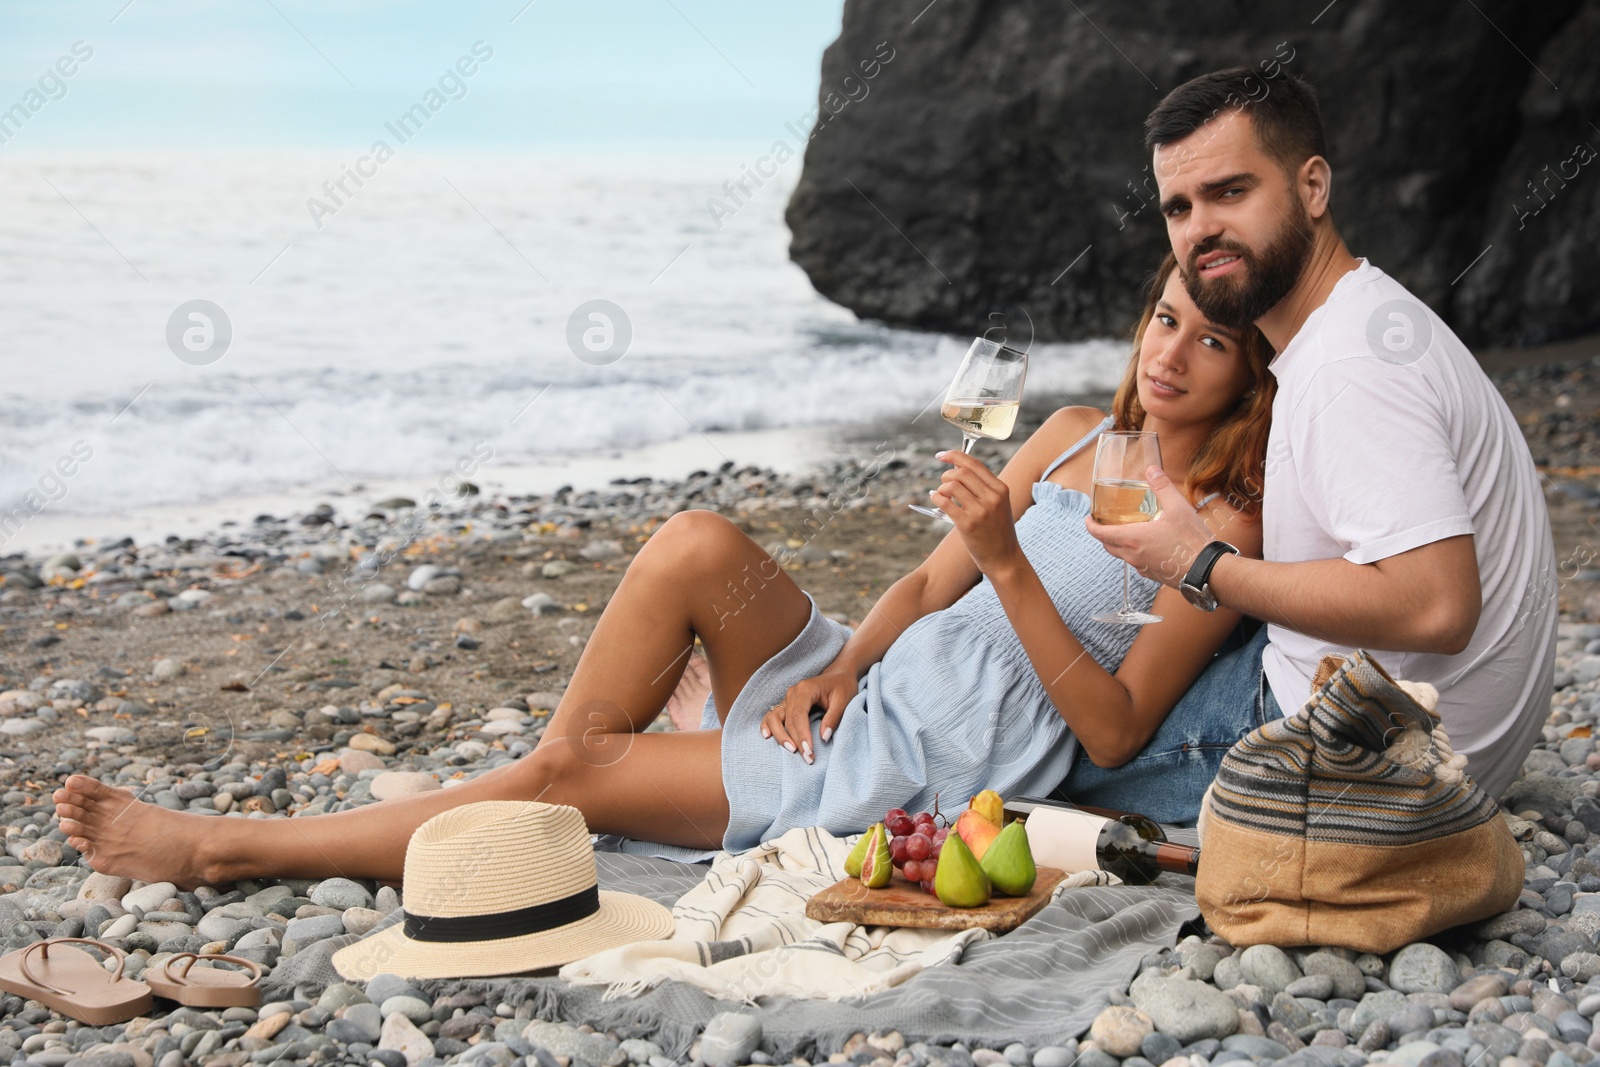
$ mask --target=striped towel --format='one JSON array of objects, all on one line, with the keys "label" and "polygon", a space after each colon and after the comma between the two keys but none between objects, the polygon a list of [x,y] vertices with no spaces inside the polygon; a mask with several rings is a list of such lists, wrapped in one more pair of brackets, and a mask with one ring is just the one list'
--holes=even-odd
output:
[{"label": "striped towel", "polygon": [[[755,1005],[757,996],[787,996],[806,999],[856,999],[897,986],[929,967],[959,960],[967,946],[991,936],[981,929],[953,931],[819,922],[804,915],[809,897],[845,877],[843,862],[860,834],[840,839],[817,827],[800,827],[743,853],[720,853],[701,882],[679,899],[673,910],[677,928],[671,940],[642,942],[602,952],[562,967],[559,978],[578,985],[605,985],[604,1000],[638,995],[669,979],[690,984],[715,997]],[[1083,872],[1064,880],[1051,897],[1070,887],[1121,884],[1105,872]]]}]

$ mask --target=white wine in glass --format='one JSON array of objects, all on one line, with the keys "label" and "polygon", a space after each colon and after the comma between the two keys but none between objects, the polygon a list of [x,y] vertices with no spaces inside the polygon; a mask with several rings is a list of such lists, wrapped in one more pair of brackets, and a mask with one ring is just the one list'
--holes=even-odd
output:
[{"label": "white wine in glass", "polygon": [[[949,386],[941,410],[942,417],[963,431],[962,451],[969,454],[979,438],[1006,439],[1012,433],[1020,404],[1027,366],[1027,354],[980,336],[973,341]],[[940,508],[911,503],[913,510],[948,523],[954,521]]]},{"label": "white wine in glass", "polygon": [[[1146,468],[1161,464],[1157,433],[1141,431],[1106,431],[1098,438],[1092,479],[1091,514],[1096,522],[1111,525],[1150,521],[1159,515],[1159,503],[1145,476]],[[1092,616],[1094,621],[1116,624],[1137,625],[1160,622],[1163,617],[1133,609],[1130,598],[1131,567],[1124,561],[1122,606],[1117,610]]]},{"label": "white wine in glass", "polygon": [[1114,525],[1148,521],[1160,512],[1154,492],[1147,482],[1122,479],[1095,480],[1092,485],[1092,511],[1095,521],[1108,525]]},{"label": "white wine in glass", "polygon": [[941,407],[941,414],[944,419],[976,438],[1007,439],[1012,432],[1020,405],[1018,401],[989,398],[974,398],[954,400],[946,399]]}]

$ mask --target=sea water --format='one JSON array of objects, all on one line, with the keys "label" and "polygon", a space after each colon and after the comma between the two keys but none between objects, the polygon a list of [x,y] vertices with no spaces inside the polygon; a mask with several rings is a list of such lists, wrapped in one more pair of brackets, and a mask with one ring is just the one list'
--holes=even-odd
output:
[{"label": "sea water", "polygon": [[[934,409],[971,337],[901,330],[866,321],[819,296],[789,257],[783,213],[799,161],[756,189],[729,215],[725,183],[740,174],[737,154],[423,154],[389,160],[358,184],[335,154],[146,155],[85,152],[0,157],[0,486],[0,509],[43,498],[55,521],[185,505],[243,509],[266,493],[336,492],[360,496],[375,484],[431,483],[465,456],[490,454],[479,476],[489,482],[587,457],[666,447],[679,467],[708,466],[762,452],[739,434],[786,431],[825,443],[844,427]],[[1031,346],[1029,397],[1110,388],[1126,358],[1123,345],[1109,342]],[[193,301],[208,301],[205,320],[187,317]]]}]

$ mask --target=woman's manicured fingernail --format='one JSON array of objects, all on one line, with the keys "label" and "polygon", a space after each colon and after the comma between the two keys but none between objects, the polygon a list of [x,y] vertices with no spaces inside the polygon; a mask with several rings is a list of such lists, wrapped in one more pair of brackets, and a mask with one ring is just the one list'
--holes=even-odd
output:
[{"label": "woman's manicured fingernail", "polygon": [[770,739],[771,735],[771,731],[764,726],[761,729],[761,736],[765,739]]},{"label": "woman's manicured fingernail", "polygon": [[813,762],[813,754],[809,742],[804,742],[802,745],[804,757],[808,763]]},{"label": "woman's manicured fingernail", "polygon": [[793,754],[797,751],[795,745],[789,741],[784,741],[781,745]]},{"label": "woman's manicured fingernail", "polygon": [[824,727],[821,731],[821,739],[826,742],[830,740],[833,732],[832,727]]}]

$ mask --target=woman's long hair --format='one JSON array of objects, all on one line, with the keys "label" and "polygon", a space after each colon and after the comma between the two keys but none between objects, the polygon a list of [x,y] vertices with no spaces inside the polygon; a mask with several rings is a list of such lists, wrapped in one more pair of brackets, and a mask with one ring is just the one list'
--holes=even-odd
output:
[{"label": "woman's long hair", "polygon": [[[1276,382],[1266,366],[1275,353],[1259,329],[1252,325],[1240,331],[1241,353],[1249,373],[1249,384],[1233,409],[1224,415],[1192,457],[1186,479],[1190,500],[1195,501],[1212,492],[1220,492],[1228,505],[1240,513],[1255,516],[1260,512],[1269,427]],[[1115,430],[1141,429],[1146,415],[1136,391],[1139,355],[1146,330],[1152,320],[1170,274],[1176,269],[1176,259],[1169,251],[1149,283],[1144,308],[1133,335],[1133,354],[1112,403]]]}]

